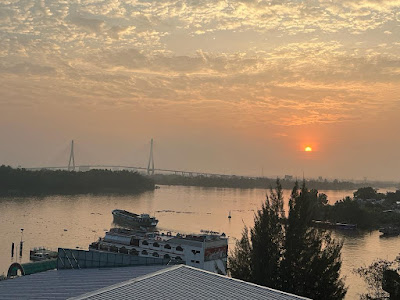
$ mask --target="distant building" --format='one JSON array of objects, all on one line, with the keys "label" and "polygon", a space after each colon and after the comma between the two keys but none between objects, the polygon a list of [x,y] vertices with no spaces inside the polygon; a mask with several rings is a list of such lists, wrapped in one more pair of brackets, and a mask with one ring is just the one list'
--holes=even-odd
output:
[{"label": "distant building", "polygon": [[284,178],[284,180],[292,181],[293,180],[293,176],[291,175],[285,175]]}]

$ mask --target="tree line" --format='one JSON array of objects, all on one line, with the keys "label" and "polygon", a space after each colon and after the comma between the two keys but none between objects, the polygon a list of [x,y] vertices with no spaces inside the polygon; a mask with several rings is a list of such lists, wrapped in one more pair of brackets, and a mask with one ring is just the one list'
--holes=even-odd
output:
[{"label": "tree line", "polygon": [[354,197],[348,196],[332,205],[327,204],[327,200],[321,201],[317,204],[318,208],[314,213],[313,219],[318,220],[343,223],[357,224],[357,227],[361,229],[375,229],[387,225],[400,226],[400,214],[396,210],[399,206],[395,203],[400,200],[400,189],[395,192],[380,193],[371,187],[363,187],[354,192]]},{"label": "tree line", "polygon": [[[155,180],[156,184],[167,185],[199,186],[204,187],[240,188],[246,189],[249,188],[265,188],[275,184],[275,179],[262,177],[226,176],[211,176],[211,177],[202,175],[196,176],[190,176],[157,174],[151,177]],[[348,181],[341,181],[336,179],[332,181],[328,181],[327,179],[321,180],[311,180],[305,180],[307,187],[311,189],[324,190],[352,190],[366,186],[366,183],[356,183]],[[291,189],[295,183],[295,179],[281,179],[281,186],[285,189]],[[389,183],[376,183],[373,185],[380,186],[387,186]]]},{"label": "tree line", "polygon": [[0,168],[0,196],[23,196],[40,195],[59,194],[63,195],[78,194],[85,194],[89,193],[93,194],[116,193],[128,194],[137,193],[155,189],[154,181],[150,178],[143,176],[136,172],[122,171],[98,170],[92,170],[85,172],[80,172],[56,170],[46,170],[32,171],[24,169],[17,169],[2,165]]}]

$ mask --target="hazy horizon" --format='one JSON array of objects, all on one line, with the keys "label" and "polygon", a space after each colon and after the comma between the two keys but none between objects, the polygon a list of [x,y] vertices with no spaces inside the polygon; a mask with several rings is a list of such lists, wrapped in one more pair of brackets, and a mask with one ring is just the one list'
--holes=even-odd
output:
[{"label": "hazy horizon", "polygon": [[[156,167],[192,171],[259,176],[282,176],[286,174],[310,178],[388,180],[400,182],[399,134],[400,92],[400,0],[340,0],[266,1],[259,0],[204,1],[86,0],[56,1],[5,0],[0,3],[0,164],[26,167],[68,165],[70,140],[75,140],[75,157],[77,165],[104,164],[147,166],[151,138],[154,138],[154,158]],[[314,151],[304,152],[307,145]]]}]

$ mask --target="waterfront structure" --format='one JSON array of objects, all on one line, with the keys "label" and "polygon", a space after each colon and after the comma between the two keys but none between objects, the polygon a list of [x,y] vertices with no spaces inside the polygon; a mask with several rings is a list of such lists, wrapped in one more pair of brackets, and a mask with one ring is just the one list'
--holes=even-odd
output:
[{"label": "waterfront structure", "polygon": [[171,260],[172,263],[181,263],[209,271],[223,274],[227,274],[228,239],[225,235],[214,232],[207,231],[200,234],[185,235],[179,234],[174,235],[170,232],[149,232],[116,228],[112,228],[110,231],[106,232],[105,237],[100,239],[89,246],[89,251],[101,251],[121,253],[137,256],[161,258]]}]

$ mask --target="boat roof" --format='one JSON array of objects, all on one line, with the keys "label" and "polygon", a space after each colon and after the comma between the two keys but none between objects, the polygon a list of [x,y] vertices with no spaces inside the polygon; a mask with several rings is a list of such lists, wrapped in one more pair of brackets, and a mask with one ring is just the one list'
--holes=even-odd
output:
[{"label": "boat roof", "polygon": [[221,235],[211,234],[182,234],[176,233],[178,234],[172,235],[173,234],[168,235],[169,232],[149,231],[149,232],[138,230],[129,229],[121,228],[111,228],[110,231],[106,232],[107,235],[112,235],[133,237],[142,238],[148,237],[149,238],[161,238],[162,241],[172,241],[177,243],[181,243],[185,240],[185,243],[191,242],[194,244],[198,244],[198,242],[223,240],[227,238]]}]

